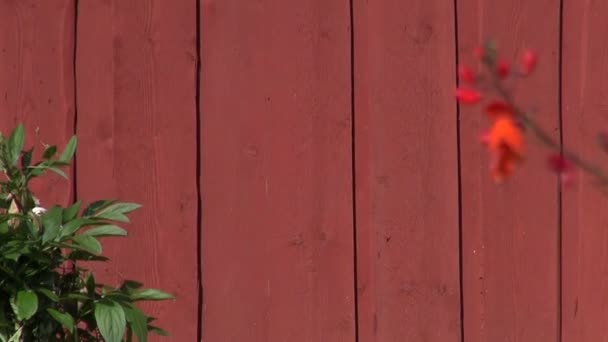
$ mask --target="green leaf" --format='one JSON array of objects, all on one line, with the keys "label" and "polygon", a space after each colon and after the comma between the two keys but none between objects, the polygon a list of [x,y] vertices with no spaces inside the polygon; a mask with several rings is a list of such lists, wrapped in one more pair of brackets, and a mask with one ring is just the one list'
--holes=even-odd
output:
[{"label": "green leaf", "polygon": [[86,279],[86,288],[89,295],[89,296],[93,296],[95,293],[95,281],[93,273],[89,273]]},{"label": "green leaf", "polygon": [[82,201],[78,201],[67,208],[63,210],[63,222],[66,223],[75,219],[80,209],[80,207],[82,203]]},{"label": "green leaf", "polygon": [[12,304],[14,312],[19,320],[26,320],[32,317],[36,312],[38,308],[38,299],[35,293],[31,291],[27,290],[20,290],[17,294]]},{"label": "green leaf", "polygon": [[164,300],[175,299],[172,295],[156,289],[143,289],[141,290],[134,291],[131,297],[133,301],[140,300]]},{"label": "green leaf", "polygon": [[[75,250],[68,254],[67,259],[70,260],[77,261],[79,260],[84,261],[105,261],[109,260],[107,257],[96,255],[86,251],[82,250]],[[70,247],[75,247],[72,245],[70,245]]]},{"label": "green leaf", "polygon": [[30,149],[22,153],[21,162],[22,169],[26,169],[31,163],[33,151],[33,148],[30,148]]},{"label": "green leaf", "polygon": [[70,140],[68,142],[63,152],[59,158],[59,161],[68,162],[73,158],[76,149],[77,143],[77,138],[76,136],[72,136]]},{"label": "green leaf", "polygon": [[48,146],[47,146],[43,154],[43,158],[45,159],[49,159],[53,157],[57,151],[57,147],[55,146],[50,145]]},{"label": "green leaf", "polygon": [[126,319],[129,323],[131,327],[139,342],[147,342],[148,329],[147,324],[147,319],[145,315],[136,307],[128,303],[124,303],[123,308],[125,313]]},{"label": "green leaf", "polygon": [[72,316],[68,313],[62,313],[58,311],[48,307],[47,311],[53,318],[72,333],[74,329],[74,320]]},{"label": "green leaf", "polygon": [[151,332],[153,332],[161,336],[169,336],[169,333],[165,331],[164,330],[157,327],[156,326],[148,325],[148,330]]},{"label": "green leaf", "polygon": [[99,212],[95,217],[120,222],[129,222],[129,219],[124,215],[133,211],[141,207],[141,205],[134,203],[118,203],[111,205]]},{"label": "green leaf", "polygon": [[44,288],[41,288],[37,290],[37,291],[45,296],[54,302],[58,302],[59,301],[59,297],[53,292],[49,290]]},{"label": "green leaf", "polygon": [[24,326],[21,326],[10,338],[8,341],[9,342],[17,342],[21,341],[21,338]]},{"label": "green leaf", "polygon": [[87,236],[94,236],[98,237],[109,236],[127,236],[127,231],[117,226],[113,225],[104,225],[95,227],[86,231],[81,234]]},{"label": "green leaf", "polygon": [[49,170],[64,178],[64,179],[68,179],[67,174],[66,176],[65,172],[60,169],[55,167],[49,166],[48,169]]},{"label": "green leaf", "polygon": [[106,300],[95,303],[95,318],[99,329],[106,342],[120,342],[124,335],[126,328],[126,320],[124,311],[121,305],[113,301]]},{"label": "green leaf", "polygon": [[61,235],[60,235],[62,239],[71,238],[69,237],[81,228],[85,226],[97,224],[99,223],[98,221],[86,218],[80,218],[73,220],[66,223],[61,231]]},{"label": "green leaf", "polygon": [[15,165],[19,157],[24,145],[25,137],[24,132],[24,128],[22,124],[19,124],[12,132],[10,137],[8,141],[8,146],[10,155],[10,159],[13,165]]},{"label": "green leaf", "polygon": [[40,176],[45,172],[46,168],[47,167],[35,167],[29,166],[28,169],[29,171],[27,172],[28,176],[28,180],[32,178],[32,177],[36,177]]},{"label": "green leaf", "polygon": [[120,287],[121,290],[124,291],[131,292],[134,290],[141,288],[143,285],[142,283],[132,280],[125,280]]},{"label": "green leaf", "polygon": [[116,202],[115,200],[100,200],[92,203],[84,210],[83,215],[84,216],[91,216],[100,210],[101,210],[107,207]]},{"label": "green leaf", "polygon": [[0,235],[5,234],[9,232],[9,227],[8,222],[3,222],[1,223],[0,224]]},{"label": "green leaf", "polygon": [[80,235],[72,238],[73,243],[85,250],[94,254],[100,254],[102,250],[102,247],[98,240],[94,237],[92,236],[88,236]]},{"label": "green leaf", "polygon": [[73,300],[73,299],[85,301],[90,300],[90,298],[85,295],[78,293],[70,293],[61,298],[61,300],[63,300],[68,299]]},{"label": "green leaf", "polygon": [[55,239],[58,235],[60,231],[62,219],[62,209],[58,206],[54,206],[48,210],[43,214],[41,218],[44,228],[42,239],[43,244],[47,242]]}]

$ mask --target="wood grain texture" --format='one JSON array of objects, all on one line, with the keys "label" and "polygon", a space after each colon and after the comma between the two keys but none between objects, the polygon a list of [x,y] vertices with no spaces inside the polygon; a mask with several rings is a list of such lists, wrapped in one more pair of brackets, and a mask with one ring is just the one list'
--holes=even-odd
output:
[{"label": "wood grain texture", "polygon": [[445,1],[405,2],[396,0],[386,1],[355,0],[354,5],[355,35],[355,122],[358,289],[359,303],[359,340],[363,342],[382,341],[458,341],[460,336],[459,242],[457,127],[456,105],[453,96],[455,80],[455,55],[454,8]]},{"label": "wood grain texture", "polygon": [[202,262],[204,293],[203,321],[203,340],[209,342],[354,341],[353,226],[352,190],[349,10],[348,1],[227,0],[223,1],[203,0],[201,5],[202,33],[201,127],[203,208],[202,237]]},{"label": "wood grain texture", "polygon": [[142,280],[146,286],[164,289],[177,297],[176,302],[163,302],[146,305],[148,312],[159,318],[158,325],[169,330],[172,341],[192,341],[196,339],[198,322],[197,259],[196,126],[196,16],[194,1],[156,0],[152,1],[102,0],[79,1],[77,52],[78,133],[81,138],[77,157],[78,197],[86,202],[102,198],[114,198],[143,204],[143,208],[133,214],[132,224],[128,224],[129,237],[125,239],[107,239],[104,244],[105,252],[114,261],[104,268],[98,268],[102,273],[101,280],[116,283],[126,278]]},{"label": "wood grain texture", "polygon": [[[558,251],[558,202],[557,181],[546,168],[546,156],[549,152],[534,141],[529,142],[527,162],[506,184],[494,185],[489,172],[489,159],[479,141],[480,134],[489,124],[479,107],[461,106],[461,116],[462,234],[464,309],[464,340],[472,342],[491,341],[557,341],[559,336]],[[488,38],[495,39],[499,46],[501,57],[516,62],[523,47],[533,48],[542,58],[536,73],[518,85],[516,97],[521,107],[541,109],[535,116],[542,126],[557,138],[559,133],[558,96],[559,0],[526,1],[522,0],[510,1],[458,0],[457,5],[458,19],[459,55],[461,64],[475,64],[471,51]]]},{"label": "wood grain texture", "polygon": [[[576,187],[563,192],[563,266],[562,271],[563,293],[562,328],[564,342],[574,342],[607,341],[608,329],[605,318],[608,314],[608,285],[606,281],[606,271],[608,263],[608,202],[591,183],[592,179],[579,172]],[[607,111],[608,85],[606,76],[608,69],[608,48],[605,43],[605,33],[608,29],[606,18],[608,3],[600,1],[576,1],[566,0],[564,4],[562,66],[563,79],[562,88],[562,116],[564,131],[564,143],[567,148],[580,154],[583,158],[606,168],[606,151],[597,146],[597,134],[608,129]]]},{"label": "wood grain texture", "polygon": [[[37,152],[35,156],[39,159],[44,149],[40,141],[53,145],[63,146],[73,133],[74,117],[74,70],[73,65],[74,43],[74,0],[48,1],[22,0],[0,0],[0,119],[0,131],[6,136],[19,123],[23,123],[26,128],[27,148],[34,146]],[[54,174],[49,174],[32,182],[32,189],[45,206],[57,203],[66,205],[71,196],[72,183]],[[39,137],[34,133],[39,127]]]}]

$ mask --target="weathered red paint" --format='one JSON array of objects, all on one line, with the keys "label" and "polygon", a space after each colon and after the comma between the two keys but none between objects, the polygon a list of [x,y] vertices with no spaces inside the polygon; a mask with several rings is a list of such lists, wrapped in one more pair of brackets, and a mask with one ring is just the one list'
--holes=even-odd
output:
[{"label": "weathered red paint", "polygon": [[458,177],[456,105],[453,92],[456,72],[454,57],[454,10],[451,2],[439,1],[413,2],[356,0],[355,4],[355,113],[357,240],[359,310],[359,340],[363,342],[402,341],[458,341],[460,334],[460,298],[458,256]]},{"label": "weathered red paint", "polygon": [[352,165],[349,12],[348,1],[293,1],[275,0],[229,1],[202,1],[202,35],[201,126],[203,210],[202,215],[202,263],[204,294],[203,317],[203,341],[355,341],[353,262]]},{"label": "weathered red paint", "polygon": [[[80,139],[75,184],[53,175],[33,185],[44,204],[65,203],[74,196],[87,201],[108,197],[144,203],[144,208],[133,216],[129,239],[106,241],[105,251],[115,261],[100,270],[100,280],[115,283],[131,277],[176,294],[176,302],[145,305],[177,341],[195,341],[201,324],[205,341],[355,341],[355,288],[357,284],[359,341],[458,341],[464,324],[464,341],[558,341],[597,341],[606,338],[603,273],[607,216],[601,213],[604,201],[581,174],[576,188],[563,192],[562,243],[559,247],[559,205],[556,180],[545,167],[547,151],[531,143],[528,160],[510,181],[498,187],[490,179],[487,154],[477,140],[486,123],[478,107],[461,107],[459,142],[457,134],[455,51],[463,64],[474,65],[473,49],[486,37],[497,38],[503,58],[515,61],[527,45],[539,54],[538,70],[518,87],[523,106],[538,106],[540,123],[558,136],[558,53],[563,56],[562,116],[566,146],[596,160],[605,156],[595,145],[595,133],[607,124],[601,116],[606,95],[603,39],[605,3],[571,0],[563,1],[563,50],[559,52],[559,0],[494,2],[475,0],[439,1],[352,1],[354,29],[350,27],[350,1],[200,0],[200,51],[196,51],[196,1],[85,0],[75,1],[0,0],[0,130],[5,134],[18,122],[25,122],[30,145],[39,145],[33,133],[38,126],[42,142],[64,144],[76,128]],[[202,226],[198,226],[197,180],[202,184]],[[203,272],[204,301],[200,318],[198,272]],[[196,54],[202,57],[201,83],[197,85]],[[460,149],[461,203],[458,192],[458,145]],[[354,80],[354,109],[351,102],[351,76]],[[459,247],[464,260],[459,275]]]},{"label": "weathered red paint", "polygon": [[[603,341],[608,338],[608,328],[604,319],[608,313],[608,285],[605,281],[608,245],[608,216],[606,212],[608,201],[591,183],[595,180],[578,171],[575,187],[563,191],[562,212],[563,221],[562,258],[562,329],[564,342],[580,342]],[[608,93],[606,49],[604,33],[608,27],[605,17],[608,7],[607,2],[577,1],[568,0],[564,2],[562,71],[563,75],[562,94],[562,119],[564,143],[567,149],[581,153],[582,157],[606,169],[606,152],[597,143],[597,134],[608,129],[605,104]]]},{"label": "weathered red paint", "polygon": [[[546,167],[547,151],[530,138],[526,164],[507,182],[499,186],[494,184],[489,173],[489,158],[478,140],[479,134],[488,124],[479,107],[461,106],[460,118],[462,195],[462,237],[464,308],[464,340],[473,342],[492,341],[557,341],[559,332],[558,291],[558,197],[556,179]],[[459,0],[457,4],[458,12],[458,48],[460,63],[472,65],[476,60],[472,55],[472,50],[487,38],[495,39],[499,45],[500,57],[516,62],[525,47],[533,48],[542,58],[534,75],[518,84],[517,99],[525,109],[536,106],[542,110],[535,115],[543,127],[559,137],[558,97],[559,0],[490,2],[475,0]],[[543,24],[539,26],[539,18],[543,18]]]},{"label": "weathered red paint", "polygon": [[[2,100],[0,100],[0,130],[6,137],[18,122],[26,126],[27,147],[35,146],[37,152],[35,156],[40,159],[44,148],[40,142],[63,146],[73,133],[74,111],[73,55],[74,45],[74,0],[64,0],[51,2],[28,0],[2,0],[0,4],[0,92]],[[44,205],[56,203],[66,204],[71,196],[72,183],[54,174],[49,174],[44,177],[33,181],[32,188]],[[40,128],[38,137],[34,134],[38,126]]]},{"label": "weathered red paint", "polygon": [[102,274],[102,280],[118,282],[126,278],[142,280],[147,286],[161,288],[176,295],[176,301],[145,305],[150,313],[159,318],[158,325],[169,330],[174,341],[196,341],[198,323],[197,250],[196,127],[196,57],[196,15],[194,1],[155,0],[146,2],[119,0],[112,1],[88,0],[79,2],[77,56],[78,131],[80,142],[77,159],[78,197],[87,202],[101,198],[116,198],[143,204],[143,208],[133,214],[132,223],[126,226],[130,236],[125,239],[108,239],[104,245],[106,254],[113,260],[106,268],[97,268]]}]

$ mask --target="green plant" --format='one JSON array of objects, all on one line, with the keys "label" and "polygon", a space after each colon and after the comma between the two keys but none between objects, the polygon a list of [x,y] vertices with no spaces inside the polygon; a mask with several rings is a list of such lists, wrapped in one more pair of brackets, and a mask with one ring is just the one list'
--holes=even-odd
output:
[{"label": "green plant", "polygon": [[134,303],[144,300],[166,300],[174,297],[159,290],[143,288],[137,281],[126,281],[117,288],[96,283],[93,273],[79,265],[83,261],[105,261],[109,259],[101,255],[102,250],[99,237],[126,236],[126,231],[115,224],[129,222],[127,214],[140,207],[138,204],[104,200],[94,202],[81,211],[81,201],[64,208],[58,205],[43,209],[28,186],[32,179],[51,171],[67,178],[61,168],[69,165],[76,150],[76,137],[71,138],[62,153],[57,157],[57,146],[44,145],[41,161],[32,164],[33,148],[24,151],[24,128],[20,125],[7,137],[0,135],[0,175],[4,175],[0,181],[0,342],[39,341],[132,341],[135,336],[139,342],[146,341],[150,331],[165,335],[164,331],[150,324],[154,319],[144,314]]}]

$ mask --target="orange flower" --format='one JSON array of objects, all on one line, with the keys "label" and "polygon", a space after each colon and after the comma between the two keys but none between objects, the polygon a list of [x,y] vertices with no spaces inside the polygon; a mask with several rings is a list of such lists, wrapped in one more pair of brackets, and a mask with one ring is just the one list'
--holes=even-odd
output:
[{"label": "orange flower", "polygon": [[493,177],[496,182],[502,182],[513,173],[517,165],[523,161],[525,149],[525,142],[522,129],[516,121],[512,111],[508,106],[502,103],[496,102],[486,107],[486,113],[492,122],[491,128],[484,137],[483,141],[491,155],[490,169]]}]

